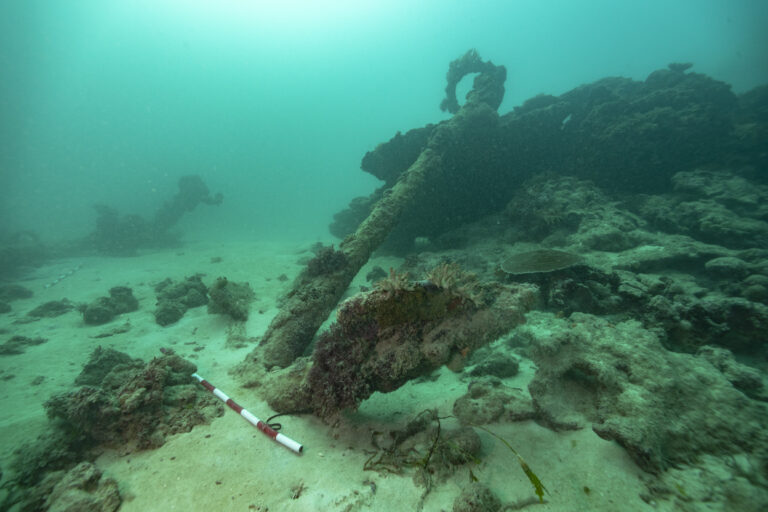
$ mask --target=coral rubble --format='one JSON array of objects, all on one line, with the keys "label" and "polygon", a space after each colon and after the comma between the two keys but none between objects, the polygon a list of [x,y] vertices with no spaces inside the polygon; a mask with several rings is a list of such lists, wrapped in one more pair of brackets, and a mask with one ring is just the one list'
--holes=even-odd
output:
[{"label": "coral rubble", "polygon": [[97,348],[76,382],[81,385],[76,390],[56,395],[44,404],[49,418],[49,430],[34,442],[19,448],[11,465],[11,474],[4,484],[8,491],[0,507],[4,510],[20,505],[21,510],[47,510],[53,506],[66,510],[114,510],[121,504],[116,482],[104,478],[90,463],[106,448],[119,448],[127,451],[152,448],[162,445],[168,435],[187,431],[224,413],[223,405],[190,377],[197,367],[174,354],[167,353],[146,363],[110,349]]},{"label": "coral rubble", "polygon": [[64,431],[85,439],[88,443],[107,446],[132,445],[140,449],[160,446],[167,435],[188,431],[193,427],[223,413],[219,403],[198,386],[190,377],[196,370],[195,366],[174,354],[164,355],[145,364],[110,350],[96,349],[77,382],[89,383],[72,392],[55,396],[46,403],[47,414]]}]

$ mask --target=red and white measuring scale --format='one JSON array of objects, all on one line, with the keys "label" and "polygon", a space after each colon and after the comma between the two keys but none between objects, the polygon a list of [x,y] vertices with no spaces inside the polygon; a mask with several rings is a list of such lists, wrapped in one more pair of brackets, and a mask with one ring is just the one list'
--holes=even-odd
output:
[{"label": "red and white measuring scale", "polygon": [[227,395],[204,379],[196,373],[191,376],[199,381],[202,385],[216,396],[232,409],[243,417],[260,431],[284,446],[299,454],[303,452],[303,445],[278,432],[265,423],[260,420],[251,413],[236,403]]}]

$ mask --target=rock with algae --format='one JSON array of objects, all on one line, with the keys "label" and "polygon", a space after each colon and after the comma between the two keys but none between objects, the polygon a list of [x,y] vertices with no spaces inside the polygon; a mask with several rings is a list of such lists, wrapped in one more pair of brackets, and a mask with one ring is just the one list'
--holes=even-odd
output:
[{"label": "rock with algae", "polygon": [[460,368],[468,353],[496,339],[524,320],[524,314],[536,300],[535,287],[527,285],[507,285],[496,283],[480,283],[454,269],[444,268],[430,273],[440,285],[429,280],[413,281],[395,271],[374,290],[356,295],[343,303],[338,310],[336,322],[318,339],[309,365],[304,361],[282,371],[270,373],[264,387],[269,404],[277,411],[308,409],[325,418],[331,418],[344,409],[356,409],[360,402],[376,391],[385,392],[393,391],[411,379],[424,375],[445,364]]},{"label": "rock with algae", "polygon": [[14,335],[4,343],[0,345],[0,356],[4,356],[15,355],[24,353],[27,347],[30,346],[39,345],[44,343],[48,340],[40,337],[32,338],[20,335]]},{"label": "rock with algae", "polygon": [[27,313],[27,317],[38,318],[53,318],[64,314],[75,308],[75,304],[65,298],[61,300],[48,301],[36,307]]},{"label": "rock with algae", "polygon": [[44,404],[50,420],[49,429],[32,443],[25,444],[15,451],[10,466],[13,474],[4,480],[5,496],[0,496],[0,510],[115,510],[120,502],[116,486],[110,479],[99,479],[100,474],[86,461],[93,460],[107,448],[118,448],[124,452],[161,446],[169,435],[188,431],[197,425],[209,422],[212,418],[223,414],[224,406],[191,378],[195,366],[169,351],[147,363],[110,349],[98,348],[75,383],[83,385],[73,391],[56,395]]},{"label": "rock with algae", "polygon": [[85,323],[91,325],[100,325],[109,322],[116,316],[120,314],[138,310],[139,305],[138,301],[133,295],[131,288],[120,286],[109,289],[109,297],[100,297],[88,304],[81,307]]},{"label": "rock with algae", "polygon": [[145,364],[141,361],[110,350],[98,348],[77,381],[89,384],[70,392],[54,396],[44,404],[48,415],[65,432],[75,433],[92,445],[136,447],[142,449],[160,446],[168,435],[191,430],[193,426],[208,422],[211,418],[223,414],[223,409],[214,397],[195,384],[191,377],[197,367],[171,352]]},{"label": "rock with algae", "polygon": [[168,277],[154,287],[158,298],[155,314],[156,321],[159,325],[164,326],[174,323],[180,319],[189,308],[199,307],[208,303],[208,289],[201,279],[201,275],[195,274],[180,282],[174,282]]},{"label": "rock with algae", "polygon": [[[45,509],[51,512],[62,511],[60,512],[84,510],[103,512],[113,512],[120,507],[122,500],[119,492],[118,483],[115,479],[104,476],[101,471],[89,462],[82,462],[59,477],[50,480],[57,480],[45,501]],[[45,482],[50,485],[54,482]]]},{"label": "rock with algae", "polygon": [[38,485],[29,488],[11,487],[0,505],[3,510],[65,512],[91,511],[96,512],[113,512],[120,507],[122,500],[117,481],[102,474],[100,470],[90,462],[83,461],[68,470],[50,470]]}]

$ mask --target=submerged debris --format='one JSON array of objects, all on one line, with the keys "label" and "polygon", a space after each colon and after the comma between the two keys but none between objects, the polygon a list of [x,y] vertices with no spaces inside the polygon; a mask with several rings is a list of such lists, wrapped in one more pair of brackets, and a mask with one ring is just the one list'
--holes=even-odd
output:
[{"label": "submerged debris", "polygon": [[309,276],[329,275],[344,269],[347,264],[347,258],[343,251],[337,250],[331,245],[327,247],[323,246],[316,249],[314,257],[307,262],[306,270]]},{"label": "submerged debris", "polygon": [[[302,355],[311,343],[317,331],[340,300],[355,276],[373,253],[408,214],[407,210],[420,201],[420,196],[432,192],[431,181],[442,180],[446,170],[445,163],[455,151],[462,153],[468,136],[484,139],[482,133],[485,129],[492,130],[498,123],[497,109],[503,99],[506,68],[480,61],[483,66],[465,103],[452,118],[438,125],[430,137],[426,147],[372,207],[368,215],[359,225],[355,232],[344,239],[339,248],[345,260],[345,265],[339,264],[332,273],[313,275],[309,264],[294,282],[292,288],[281,300],[282,309],[272,321],[262,339],[263,350],[258,354],[251,353],[236,371],[246,379],[246,385],[255,385],[255,376],[262,370],[257,366],[286,368]],[[471,51],[450,66],[449,76],[466,73],[461,61],[479,62],[478,53]]]},{"label": "submerged debris", "polygon": [[177,242],[177,236],[170,229],[176,225],[183,215],[194,210],[198,204],[217,205],[222,204],[223,198],[221,193],[211,195],[203,180],[198,175],[185,175],[178,180],[178,191],[158,209],[151,221],[135,214],[121,214],[111,206],[99,204],[94,206],[97,214],[96,226],[88,241],[101,253],[112,255],[134,255],[138,249],[152,247],[166,247]]}]

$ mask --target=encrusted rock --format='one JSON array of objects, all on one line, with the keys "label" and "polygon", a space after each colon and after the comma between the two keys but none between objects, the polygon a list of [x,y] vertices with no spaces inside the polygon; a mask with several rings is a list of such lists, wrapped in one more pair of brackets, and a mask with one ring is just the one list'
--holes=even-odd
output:
[{"label": "encrusted rock", "polygon": [[502,506],[501,500],[486,486],[479,482],[473,482],[461,492],[461,493],[454,501],[452,509],[453,512],[497,512],[501,510]]},{"label": "encrusted rock", "polygon": [[199,307],[208,303],[208,289],[202,281],[200,275],[194,275],[180,282],[175,283],[168,278],[159,283],[155,287],[158,299],[155,314],[156,322],[160,325],[165,326],[177,322],[189,308]]},{"label": "encrusted rock", "polygon": [[745,278],[750,272],[750,265],[737,257],[730,256],[728,257],[720,257],[712,259],[706,262],[704,266],[707,273],[716,278],[726,278],[730,280]]},{"label": "encrusted rock", "polygon": [[395,390],[409,380],[426,374],[494,340],[522,321],[524,314],[536,300],[534,287],[522,285],[481,284],[460,273],[453,266],[445,266],[430,273],[432,281],[412,282],[405,275],[394,272],[374,290],[354,296],[343,303],[338,310],[337,321],[317,340],[310,365],[301,365],[302,370],[269,374],[270,382],[264,387],[268,402],[275,410],[282,411],[294,404],[300,404],[303,410],[311,409],[321,417],[330,418],[346,408],[354,409],[375,391],[386,392]]},{"label": "encrusted rock", "polygon": [[501,264],[501,269],[506,273],[514,275],[551,272],[567,268],[582,262],[582,258],[577,255],[563,251],[551,249],[541,249],[512,255]]},{"label": "encrusted rock", "polygon": [[101,472],[92,464],[88,462],[82,462],[64,474],[55,485],[46,500],[45,509],[49,512],[113,512],[119,508],[122,501],[119,491],[117,481],[111,478],[103,477]]},{"label": "encrusted rock", "polygon": [[114,287],[109,290],[110,297],[99,297],[89,304],[82,308],[83,316],[85,323],[91,325],[100,325],[110,321],[119,314],[135,311],[139,308],[138,300],[134,297],[130,288],[122,286]]},{"label": "encrusted rock", "polygon": [[501,378],[507,378],[516,375],[519,371],[519,361],[511,355],[495,352],[489,354],[480,361],[476,363],[474,367],[468,374],[474,377],[487,375]]},{"label": "encrusted rock", "polygon": [[[193,381],[191,375],[197,369],[194,365],[174,354],[166,354],[142,365],[124,355],[110,353],[97,349],[80,380],[91,383],[74,391],[54,396],[44,404],[49,417],[56,419],[61,428],[68,432],[77,433],[81,440],[89,444],[109,446],[126,445],[130,447],[147,448],[161,445],[167,435],[191,430],[193,426],[208,422],[213,417],[223,414],[223,406],[211,395]],[[99,377],[105,368],[110,368],[97,384]],[[97,371],[93,368],[101,362],[104,367]]]},{"label": "encrusted rock", "polygon": [[703,357],[671,352],[664,349],[655,334],[645,329],[635,320],[612,325],[609,321],[590,315],[575,313],[565,320],[544,314],[532,314],[534,321],[545,322],[546,330],[532,331],[534,340],[532,356],[538,368],[529,388],[539,419],[556,428],[580,428],[589,424],[602,437],[615,440],[624,447],[638,464],[647,471],[657,472],[675,463],[685,462],[706,453],[724,456],[745,452],[757,458],[768,456],[768,435],[765,425],[768,409],[765,404],[752,400],[735,388],[722,372]]},{"label": "encrusted rock", "polygon": [[75,384],[82,386],[94,386],[99,387],[107,374],[109,374],[117,365],[125,365],[142,367],[143,363],[138,359],[133,358],[126,354],[110,348],[105,349],[99,346],[91,354],[88,361],[79,375],[75,378]]},{"label": "encrusted rock", "polygon": [[513,421],[521,421],[535,418],[536,414],[529,394],[521,390],[505,386],[499,379],[492,377],[488,377],[471,382],[467,393],[455,401],[452,412],[463,425],[482,425],[500,420]]},{"label": "encrusted rock", "polygon": [[734,387],[740,390],[750,397],[763,400],[768,402],[768,392],[764,389],[763,376],[760,371],[755,368],[739,363],[735,358],[732,352],[726,349],[712,346],[704,346],[698,350],[697,355],[703,357],[708,361],[716,368],[722,372],[726,379],[732,383]]}]

